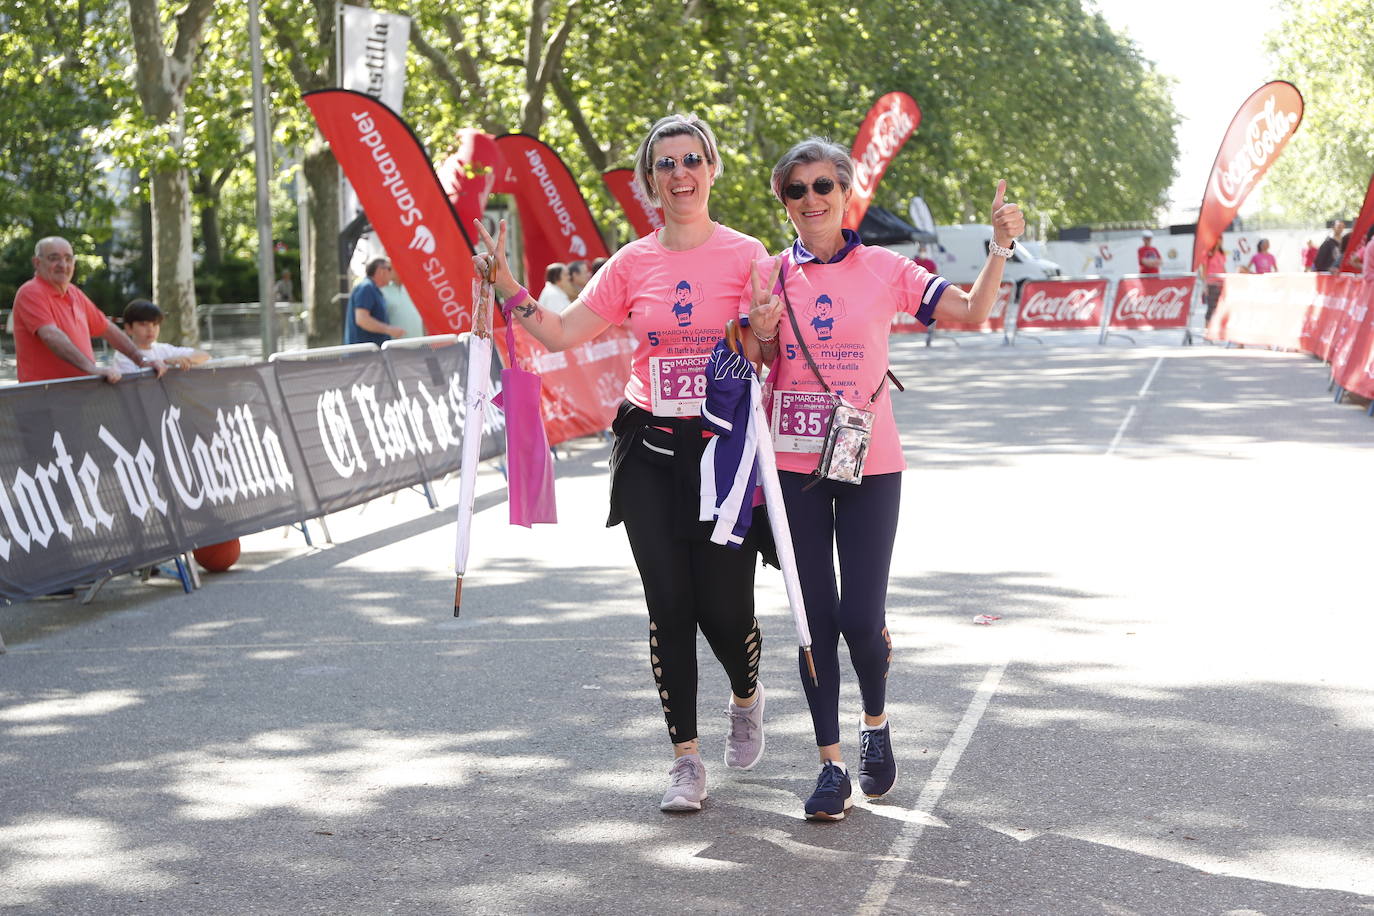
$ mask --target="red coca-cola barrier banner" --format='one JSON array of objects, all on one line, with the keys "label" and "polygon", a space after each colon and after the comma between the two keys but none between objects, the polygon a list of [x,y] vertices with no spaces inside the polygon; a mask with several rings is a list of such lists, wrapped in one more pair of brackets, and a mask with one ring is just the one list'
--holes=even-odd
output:
[{"label": "red coca-cola barrier banner", "polygon": [[1302,96],[1294,85],[1284,81],[1273,81],[1259,88],[1243,103],[1226,131],[1210,174],[1200,209],[1191,264],[1191,269],[1195,271],[1203,264],[1206,254],[1230,224],[1247,196],[1273,162],[1278,157],[1301,122],[1304,108]]},{"label": "red coca-cola barrier banner", "polygon": [[1320,298],[1329,287],[1330,276],[1311,273],[1291,274],[1272,273],[1263,275],[1227,274],[1220,298],[1205,335],[1208,340],[1255,346],[1265,346],[1318,353],[1322,324]]},{"label": "red coca-cola barrier banner", "polygon": [[1107,329],[1136,329],[1141,330],[1187,328],[1190,309],[1197,283],[1195,274],[1184,277],[1163,277],[1147,275],[1125,276],[1119,279]]},{"label": "red coca-cola barrier banner", "polygon": [[613,198],[619,203],[627,218],[636,237],[642,237],[664,226],[663,216],[661,208],[654,206],[635,181],[633,168],[619,168],[602,173],[603,181]]},{"label": "red coca-cola barrier banner", "polygon": [[1332,359],[1333,378],[1340,387],[1366,398],[1374,399],[1374,282],[1362,281],[1352,277],[1349,284],[1349,304],[1346,309],[1350,326],[1345,345],[1338,345]]},{"label": "red coca-cola barrier banner", "polygon": [[371,222],[430,333],[462,333],[471,327],[472,251],[471,241],[461,225],[423,147],[405,122],[384,104],[363,93],[339,88],[306,92],[304,98]]},{"label": "red coca-cola barrier banner", "polygon": [[[1005,331],[1007,315],[1015,294],[1015,284],[1004,280],[999,286],[997,297],[989,317],[980,324],[952,321],[943,318],[935,323],[934,330],[938,332],[988,332]],[[892,332],[915,332],[927,330],[926,326],[917,321],[914,317],[903,313],[898,313],[893,320]],[[967,292],[971,291],[973,284],[960,284],[959,288]]]},{"label": "red coca-cola barrier banner", "polygon": [[496,191],[510,190],[514,194],[522,221],[526,283],[531,295],[537,297],[542,289],[547,268],[550,263],[606,257],[609,252],[582,194],[570,172],[555,151],[538,139],[524,134],[506,134],[495,140],[505,164],[505,174],[497,182]]},{"label": "red coca-cola barrier banner", "polygon": [[624,394],[624,388],[629,376],[634,343],[632,335],[620,327],[611,327],[592,340],[565,351],[551,352],[521,328],[516,326],[516,353],[510,356],[513,364],[542,376],[542,412],[549,443],[554,444],[609,428]]},{"label": "red coca-cola barrier banner", "polygon": [[1016,323],[1016,331],[1039,329],[1096,329],[1101,326],[1108,282],[1106,278],[1073,280],[1029,280],[1023,283]]},{"label": "red coca-cola barrier banner", "polygon": [[854,163],[854,185],[843,223],[846,228],[857,229],[871,201],[879,181],[900,148],[917,128],[921,118],[920,108],[912,97],[904,92],[894,91],[881,96],[870,109],[856,136],[851,153]]},{"label": "red coca-cola barrier banner", "polygon": [[1365,235],[1374,224],[1374,176],[1372,174],[1361,210],[1350,232],[1350,238],[1341,265],[1341,270],[1346,272],[1361,273],[1362,267],[1354,260],[1359,257],[1365,244]]}]

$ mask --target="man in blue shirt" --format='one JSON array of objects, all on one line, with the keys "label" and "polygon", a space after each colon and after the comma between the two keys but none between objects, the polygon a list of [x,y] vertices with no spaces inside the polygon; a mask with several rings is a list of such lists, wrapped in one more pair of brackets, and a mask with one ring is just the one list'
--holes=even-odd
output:
[{"label": "man in blue shirt", "polygon": [[404,329],[388,323],[388,313],[385,299],[381,291],[392,279],[392,267],[386,258],[378,258],[369,262],[365,268],[367,279],[357,285],[350,295],[346,312],[345,344],[374,343],[379,345],[389,339],[405,337]]}]

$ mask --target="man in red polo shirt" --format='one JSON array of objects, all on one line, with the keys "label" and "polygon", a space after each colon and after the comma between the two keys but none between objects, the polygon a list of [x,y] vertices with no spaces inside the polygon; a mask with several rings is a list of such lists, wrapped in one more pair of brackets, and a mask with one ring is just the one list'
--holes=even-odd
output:
[{"label": "man in red polo shirt", "polygon": [[1153,232],[1147,229],[1142,232],[1142,244],[1138,249],[1138,258],[1139,274],[1159,274],[1162,262],[1162,257],[1158,249],[1153,246]]},{"label": "man in red polo shirt", "polygon": [[96,365],[91,339],[99,335],[138,365],[155,369],[160,378],[166,367],[160,360],[144,358],[127,335],[108,319],[80,289],[71,283],[75,267],[73,251],[68,241],[59,237],[46,237],[37,243],[33,260],[36,276],[22,285],[16,293],[13,310],[18,382],[28,382],[94,375],[115,383],[122,377],[117,368]]}]

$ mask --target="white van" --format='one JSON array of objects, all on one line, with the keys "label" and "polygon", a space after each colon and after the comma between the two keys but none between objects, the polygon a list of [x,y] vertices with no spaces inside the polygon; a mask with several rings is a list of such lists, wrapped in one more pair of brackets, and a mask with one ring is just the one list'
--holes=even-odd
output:
[{"label": "white van", "polygon": [[[961,224],[937,227],[938,242],[925,245],[928,255],[937,264],[937,272],[951,282],[957,284],[973,284],[987,257],[987,247],[993,237],[991,224]],[[1004,281],[1019,283],[1026,279],[1044,279],[1062,274],[1059,265],[1040,256],[1034,243],[1017,242],[1013,255],[1004,268]],[[904,242],[885,246],[908,257],[915,257],[921,245],[914,242]]]}]

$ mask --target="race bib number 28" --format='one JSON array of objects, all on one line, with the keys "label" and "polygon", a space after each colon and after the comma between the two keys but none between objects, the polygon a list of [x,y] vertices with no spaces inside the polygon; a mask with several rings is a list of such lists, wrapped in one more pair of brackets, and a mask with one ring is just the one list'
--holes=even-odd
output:
[{"label": "race bib number 28", "polygon": [[671,417],[696,416],[700,414],[701,403],[706,394],[705,368],[709,359],[709,353],[701,355],[649,357],[652,409],[652,413],[657,416]]},{"label": "race bib number 28", "polygon": [[830,394],[787,391],[774,391],[771,428],[776,450],[797,453],[818,453],[822,451],[827,425],[835,406],[835,399]]}]

